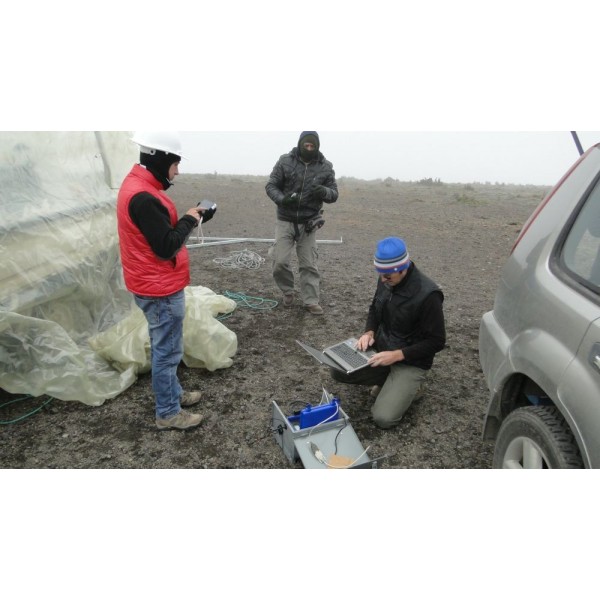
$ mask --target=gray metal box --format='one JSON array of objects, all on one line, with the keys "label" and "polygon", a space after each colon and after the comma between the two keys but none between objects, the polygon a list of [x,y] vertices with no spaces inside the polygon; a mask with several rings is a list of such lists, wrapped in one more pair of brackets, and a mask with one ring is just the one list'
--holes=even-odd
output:
[{"label": "gray metal box", "polygon": [[[285,455],[292,464],[300,460],[305,468],[378,468],[385,457],[371,459],[363,447],[350,424],[349,418],[340,406],[338,419],[302,429],[296,423],[292,423],[281,410],[277,403],[272,401],[272,428],[275,441],[282,449]],[[328,464],[324,464],[316,458],[311,448],[311,443],[315,445],[323,454]],[[334,456],[350,459],[350,464],[343,466],[332,466]]]}]

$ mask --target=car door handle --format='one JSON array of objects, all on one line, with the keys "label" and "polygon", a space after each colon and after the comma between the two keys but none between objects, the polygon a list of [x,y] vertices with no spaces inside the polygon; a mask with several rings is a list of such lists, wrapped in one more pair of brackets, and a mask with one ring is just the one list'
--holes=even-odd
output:
[{"label": "car door handle", "polygon": [[592,345],[589,355],[589,363],[600,373],[600,341]]}]

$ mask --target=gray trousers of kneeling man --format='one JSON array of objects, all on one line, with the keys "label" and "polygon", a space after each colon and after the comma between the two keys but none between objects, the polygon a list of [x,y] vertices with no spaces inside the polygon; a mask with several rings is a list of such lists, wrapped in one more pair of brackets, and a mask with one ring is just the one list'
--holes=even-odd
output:
[{"label": "gray trousers of kneeling man", "polygon": [[337,381],[343,383],[370,386],[381,386],[382,388],[371,409],[373,419],[376,425],[383,429],[389,429],[399,424],[404,415],[414,400],[421,396],[428,371],[401,363],[397,363],[388,367],[367,367],[349,375],[331,368],[331,376]]}]

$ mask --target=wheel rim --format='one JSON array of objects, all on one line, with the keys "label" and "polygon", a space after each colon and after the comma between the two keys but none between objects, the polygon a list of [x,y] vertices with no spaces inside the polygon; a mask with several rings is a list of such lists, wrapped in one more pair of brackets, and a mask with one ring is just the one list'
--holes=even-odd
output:
[{"label": "wheel rim", "polygon": [[519,437],[512,440],[508,446],[504,455],[502,463],[502,468],[517,469],[539,469],[550,468],[549,461],[540,447],[532,439],[525,437]]}]

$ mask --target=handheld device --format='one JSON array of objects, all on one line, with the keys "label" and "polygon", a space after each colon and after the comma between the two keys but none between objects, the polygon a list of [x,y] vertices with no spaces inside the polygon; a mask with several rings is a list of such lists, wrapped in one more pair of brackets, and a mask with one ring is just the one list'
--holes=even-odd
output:
[{"label": "handheld device", "polygon": [[207,200],[203,200],[197,204],[198,208],[202,209],[202,223],[205,223],[212,219],[217,209],[217,204],[211,201]]}]

